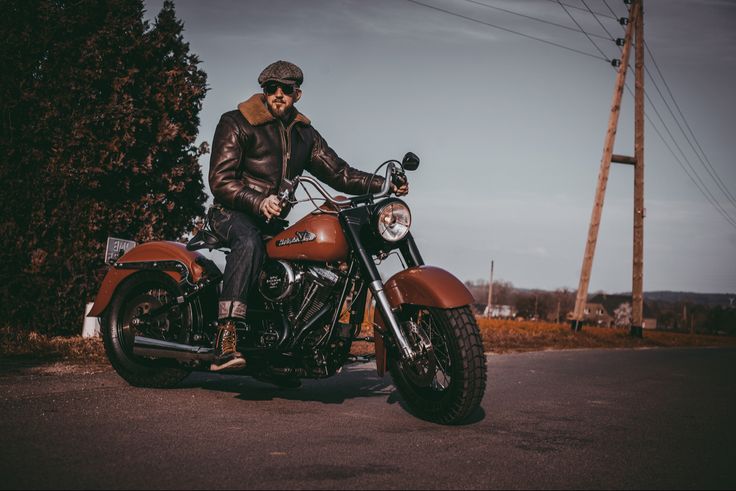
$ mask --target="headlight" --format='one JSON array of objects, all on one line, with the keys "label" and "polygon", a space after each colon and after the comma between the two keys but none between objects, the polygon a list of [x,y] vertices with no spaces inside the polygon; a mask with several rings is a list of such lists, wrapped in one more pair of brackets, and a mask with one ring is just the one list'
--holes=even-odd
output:
[{"label": "headlight", "polygon": [[376,224],[378,234],[385,240],[389,242],[395,242],[404,238],[409,231],[411,223],[411,215],[408,206],[402,202],[397,200],[388,202],[380,208],[376,214]]}]

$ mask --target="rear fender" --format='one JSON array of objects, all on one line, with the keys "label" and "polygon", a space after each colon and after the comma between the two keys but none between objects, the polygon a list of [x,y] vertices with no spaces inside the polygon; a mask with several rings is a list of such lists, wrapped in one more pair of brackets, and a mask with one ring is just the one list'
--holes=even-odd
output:
[{"label": "rear fender", "polygon": [[[140,271],[149,270],[159,270],[171,276],[177,283],[186,282],[195,284],[206,275],[203,265],[206,258],[197,252],[187,250],[184,244],[168,241],[156,241],[142,244],[131,249],[116,261],[106,274],[96,298],[93,306],[88,315],[92,317],[99,317],[106,309],[119,285],[128,277]],[[198,262],[199,257],[205,260]]]},{"label": "rear fender", "polygon": [[[443,309],[456,308],[474,303],[473,296],[461,281],[452,274],[441,268],[430,266],[419,266],[406,269],[391,277],[384,285],[384,291],[393,310],[405,305],[419,305]],[[379,310],[376,308],[374,321],[380,329],[375,329],[374,336],[377,371],[380,376],[384,376],[387,366],[387,354],[382,333],[386,332],[386,324]]]}]

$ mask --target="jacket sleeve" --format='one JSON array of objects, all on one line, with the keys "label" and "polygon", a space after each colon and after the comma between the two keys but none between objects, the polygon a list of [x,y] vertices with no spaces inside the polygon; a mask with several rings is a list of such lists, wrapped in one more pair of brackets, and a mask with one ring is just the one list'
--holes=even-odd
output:
[{"label": "jacket sleeve", "polygon": [[266,196],[247,186],[240,175],[239,168],[244,142],[238,125],[231,115],[225,114],[221,118],[217,126],[213,140],[209,176],[210,188],[216,200],[229,208],[250,213],[258,217],[261,203]]},{"label": "jacket sleeve", "polygon": [[360,171],[350,166],[332,150],[317,131],[313,129],[314,133],[314,140],[309,163],[306,169],[316,177],[338,191],[356,195],[379,192],[385,182],[383,177]]}]

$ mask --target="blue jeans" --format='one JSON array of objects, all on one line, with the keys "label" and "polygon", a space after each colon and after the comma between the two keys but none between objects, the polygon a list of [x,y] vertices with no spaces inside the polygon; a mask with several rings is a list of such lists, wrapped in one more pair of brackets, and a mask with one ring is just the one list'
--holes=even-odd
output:
[{"label": "blue jeans", "polygon": [[242,212],[225,208],[220,205],[216,205],[211,208],[210,223],[215,232],[225,239],[231,251],[226,258],[222,290],[219,301],[218,319],[225,319],[229,318],[244,319],[249,292],[255,286],[262,268],[265,257],[265,247],[263,235],[263,220]]}]

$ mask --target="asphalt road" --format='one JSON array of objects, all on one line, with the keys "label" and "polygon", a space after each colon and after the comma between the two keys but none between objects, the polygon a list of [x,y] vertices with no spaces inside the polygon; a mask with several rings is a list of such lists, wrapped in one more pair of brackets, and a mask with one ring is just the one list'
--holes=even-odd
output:
[{"label": "asphalt road", "polygon": [[133,389],[108,368],[0,368],[0,488],[342,488],[498,488],[657,489],[736,488],[736,349],[651,349],[558,351],[488,356],[489,383],[481,412],[466,426],[444,427],[416,419],[405,410],[388,377],[379,380],[370,365],[356,366],[331,379],[307,382],[299,391],[281,390],[245,377],[194,374],[175,390]]}]

